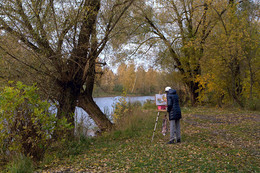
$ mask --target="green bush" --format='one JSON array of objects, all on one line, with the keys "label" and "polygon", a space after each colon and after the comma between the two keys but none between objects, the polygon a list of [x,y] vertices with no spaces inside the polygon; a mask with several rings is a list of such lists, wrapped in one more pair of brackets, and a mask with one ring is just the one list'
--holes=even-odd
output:
[{"label": "green bush", "polygon": [[260,108],[260,99],[251,99],[253,100],[248,100],[248,102],[246,104],[247,109],[254,111],[257,111],[258,110],[259,112]]},{"label": "green bush", "polygon": [[25,155],[25,156],[29,156],[36,160],[40,160],[43,156],[46,149],[50,144],[51,136],[55,130],[60,130],[65,127],[68,127],[68,125],[64,119],[60,120],[57,119],[53,113],[52,115],[49,111],[50,104],[46,101],[42,101],[39,96],[36,92],[37,88],[35,85],[29,86],[22,84],[22,82],[17,82],[16,87],[7,86],[0,88],[0,151],[0,155],[4,156],[12,154],[17,154],[21,153]]}]

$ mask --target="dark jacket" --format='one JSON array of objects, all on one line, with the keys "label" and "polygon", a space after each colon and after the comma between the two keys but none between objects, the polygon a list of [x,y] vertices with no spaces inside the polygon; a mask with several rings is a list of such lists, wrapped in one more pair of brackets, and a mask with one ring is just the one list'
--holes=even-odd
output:
[{"label": "dark jacket", "polygon": [[179,98],[176,92],[176,90],[172,89],[170,89],[167,93],[167,110],[169,113],[169,120],[176,120],[181,119],[182,115],[181,117],[181,110],[179,104]]}]

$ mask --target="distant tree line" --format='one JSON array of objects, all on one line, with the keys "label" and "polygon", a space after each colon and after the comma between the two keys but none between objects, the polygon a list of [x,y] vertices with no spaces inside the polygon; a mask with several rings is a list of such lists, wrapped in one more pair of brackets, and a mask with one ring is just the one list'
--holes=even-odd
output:
[{"label": "distant tree line", "polygon": [[97,84],[95,90],[97,90],[101,92],[114,93],[112,92],[122,93],[125,89],[128,94],[147,95],[152,95],[155,93],[161,92],[161,91],[164,86],[158,84],[163,80],[159,78],[162,77],[162,73],[151,68],[147,70],[145,70],[142,66],[138,67],[136,67],[134,63],[129,64],[121,63],[118,68],[116,73],[114,73],[111,69],[107,68],[104,69],[104,74],[97,80]]},{"label": "distant tree line", "polygon": [[189,100],[187,95],[188,95],[187,87],[183,84],[179,77],[178,72],[174,72],[170,73],[165,71],[161,69],[157,69],[156,67],[151,67],[146,69],[142,66],[138,66],[133,63],[120,63],[117,69],[113,70],[108,67],[101,68],[98,70],[102,71],[101,75],[97,75],[96,83],[94,89],[94,96],[98,97],[101,96],[105,96],[120,95],[125,92],[129,95],[137,95],[135,96],[148,95],[163,94],[166,86],[170,86],[178,91],[178,93],[182,96],[181,100],[186,102]]}]

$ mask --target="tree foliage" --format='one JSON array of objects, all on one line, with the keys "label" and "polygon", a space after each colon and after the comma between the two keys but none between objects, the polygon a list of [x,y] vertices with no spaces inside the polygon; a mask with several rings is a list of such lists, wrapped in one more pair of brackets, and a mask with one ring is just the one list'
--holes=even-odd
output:
[{"label": "tree foliage", "polygon": [[[202,91],[201,100],[205,100],[205,93],[210,94],[210,100],[218,103],[221,107],[222,101],[226,102],[233,101],[241,107],[244,107],[246,102],[253,99],[259,99],[259,83],[256,82],[259,72],[258,66],[259,62],[259,29],[256,29],[259,25],[254,15],[249,15],[251,10],[253,10],[252,4],[246,4],[248,3],[234,4],[230,10],[221,18],[221,24],[214,29],[214,32],[210,38],[210,42],[207,42],[204,60],[202,61],[204,72],[198,79],[200,82]],[[244,9],[244,5],[251,5],[251,9]]]}]

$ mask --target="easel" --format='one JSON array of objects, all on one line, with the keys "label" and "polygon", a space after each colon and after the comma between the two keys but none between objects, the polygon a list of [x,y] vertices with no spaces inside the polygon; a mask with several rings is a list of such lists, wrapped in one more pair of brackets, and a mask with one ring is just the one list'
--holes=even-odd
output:
[{"label": "easel", "polygon": [[159,117],[161,112],[168,112],[165,110],[158,110],[158,111],[157,115],[154,129],[151,142],[153,141],[155,130],[156,132],[156,129]]},{"label": "easel", "polygon": [[[153,141],[154,135],[157,125],[159,117],[161,112],[163,112],[167,113],[167,105],[166,107],[167,103],[167,100],[163,100],[166,99],[166,94],[156,94],[155,97],[155,99],[158,113],[157,111],[157,115],[154,129],[151,142]],[[162,95],[163,96],[164,95],[165,98],[163,99]],[[157,101],[158,99],[158,103]]]}]

